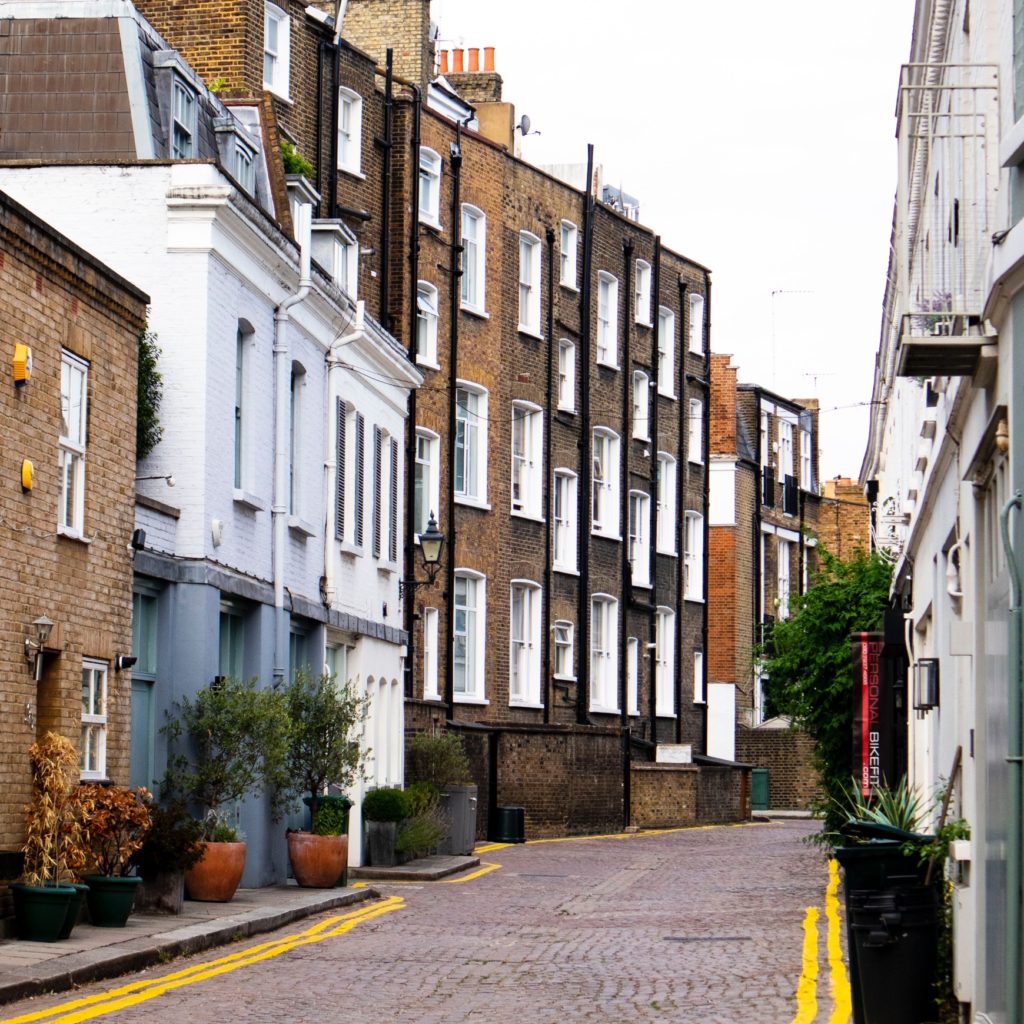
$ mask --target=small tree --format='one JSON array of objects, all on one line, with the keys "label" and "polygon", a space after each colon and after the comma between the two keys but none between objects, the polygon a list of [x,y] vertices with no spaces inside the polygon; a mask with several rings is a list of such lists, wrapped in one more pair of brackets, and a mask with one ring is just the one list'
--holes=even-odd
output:
[{"label": "small tree", "polygon": [[144,328],[139,336],[137,382],[137,418],[136,459],[141,462],[150,454],[162,437],[163,431],[159,418],[159,413],[163,391],[162,376],[157,367],[160,352],[155,334]]},{"label": "small tree", "polygon": [[[164,787],[164,793],[178,794],[204,810],[204,838],[211,840],[220,835],[225,824],[224,810],[265,787],[273,794],[285,791],[287,784],[286,762],[289,738],[289,721],[284,692],[258,689],[255,678],[245,681],[226,676],[199,690],[192,699],[183,697],[162,730],[173,748],[181,745],[183,735],[191,742],[191,757],[179,749],[170,756]],[[280,803],[275,801],[274,812],[280,812]]]},{"label": "small tree", "polygon": [[852,767],[852,695],[850,634],[880,629],[887,606],[891,581],[891,567],[876,555],[858,554],[844,562],[819,547],[823,567],[807,591],[793,599],[791,616],[776,623],[770,639],[754,651],[768,676],[766,699],[773,712],[789,716],[797,726],[806,730],[814,741],[816,766],[820,774],[825,799],[818,809],[826,814],[825,833],[833,831],[837,823],[834,819],[846,798]]},{"label": "small tree", "polygon": [[309,793],[312,822],[316,824],[320,797],[329,784],[346,789],[359,778],[368,751],[361,749],[354,735],[356,727],[365,720],[369,698],[359,695],[349,683],[339,684],[329,673],[315,676],[299,670],[284,692],[290,726],[286,763],[288,780],[285,797]]}]

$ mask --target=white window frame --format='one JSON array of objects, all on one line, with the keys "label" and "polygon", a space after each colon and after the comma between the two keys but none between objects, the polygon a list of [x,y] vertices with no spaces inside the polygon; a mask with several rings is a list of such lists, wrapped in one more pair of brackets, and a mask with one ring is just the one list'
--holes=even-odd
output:
[{"label": "white window frame", "polygon": [[676,514],[677,504],[677,464],[675,459],[669,452],[658,452],[657,498],[656,511],[656,549],[660,554],[677,555],[677,518]]},{"label": "white window frame", "polygon": [[196,93],[175,75],[172,82],[171,119],[171,158],[175,160],[196,158],[197,113]]},{"label": "white window frame", "polygon": [[236,135],[232,145],[232,175],[237,183],[251,196],[256,196],[256,150],[244,142]]},{"label": "white window frame", "polygon": [[509,677],[509,706],[541,707],[541,646],[540,642],[542,593],[539,585],[535,581],[512,579],[510,588]]},{"label": "white window frame", "polygon": [[704,348],[704,315],[705,303],[704,296],[699,294],[690,294],[689,299],[689,311],[690,315],[689,332],[689,352],[697,354],[703,354]]},{"label": "white window frame", "polygon": [[645,371],[635,370],[633,374],[633,380],[632,435],[634,439],[646,441],[650,440],[650,379]]},{"label": "white window frame", "polygon": [[439,154],[428,147],[421,146],[419,153],[418,187],[419,191],[419,221],[428,225],[440,229],[440,188],[442,172],[442,160]]},{"label": "white window frame", "polygon": [[706,691],[704,681],[704,652],[700,649],[694,649],[693,701],[697,704],[706,704]]},{"label": "white window frame", "polygon": [[300,362],[293,361],[291,365],[289,397],[288,450],[288,512],[290,519],[302,519],[304,490],[304,476],[301,457],[305,449],[303,423],[305,401],[303,395],[307,379],[306,371]]},{"label": "white window frame", "polygon": [[793,440],[794,424],[791,420],[779,417],[779,456],[778,460],[779,474],[778,482],[783,482],[786,476],[793,477],[794,473],[794,453]]},{"label": "white window frame", "polygon": [[658,369],[658,394],[675,400],[675,315],[670,308],[662,306],[658,311],[659,318],[658,331],[658,350],[659,354]]},{"label": "white window frame", "polygon": [[634,717],[639,716],[640,711],[639,704],[639,679],[640,647],[639,640],[634,637],[628,637],[626,648],[626,682],[627,714]]},{"label": "white window frame", "polygon": [[541,407],[527,401],[513,400],[512,407],[511,442],[511,511],[513,515],[539,520],[543,519],[543,414]]},{"label": "white window frame", "polygon": [[346,87],[340,87],[338,103],[337,150],[337,165],[340,170],[361,176],[362,99],[360,94]]},{"label": "white window frame", "polygon": [[620,483],[620,440],[615,432],[605,427],[595,427],[592,436],[592,488],[591,503],[592,533],[614,539],[620,539],[620,516],[619,505]]},{"label": "white window frame", "polygon": [[776,537],[777,585],[776,614],[779,620],[788,619],[790,612],[791,582],[791,562],[792,542],[782,537]]},{"label": "white window frame", "polygon": [[762,411],[760,415],[760,462],[762,470],[771,464],[770,414],[766,411]]},{"label": "white window frame", "polygon": [[575,680],[574,657],[575,631],[574,623],[568,620],[557,620],[552,624],[553,664],[553,676],[557,679]]},{"label": "white window frame", "polygon": [[577,225],[570,221],[562,219],[560,225],[559,270],[559,281],[562,286],[577,290],[577,264],[578,230]]},{"label": "white window frame", "polygon": [[650,559],[650,496],[645,492],[633,490],[629,492],[628,508],[629,512],[628,535],[628,560],[631,572],[631,580],[634,587],[650,588],[651,584]]},{"label": "white window frame", "polygon": [[703,464],[703,418],[704,404],[702,399],[690,398],[688,402],[687,430],[687,456],[688,462],[696,464]]},{"label": "white window frame", "polygon": [[[286,99],[289,99],[290,79],[290,19],[287,13],[275,4],[267,2],[265,6],[264,17],[264,61],[263,82],[264,88]],[[277,36],[276,49],[270,46],[271,24],[277,26]]]},{"label": "white window frame", "polygon": [[82,780],[104,780],[107,776],[106,752],[108,719],[108,683],[109,663],[100,659],[82,658],[82,687],[80,753],[80,776]]},{"label": "white window frame", "polygon": [[590,712],[618,713],[618,602],[612,595],[596,594],[591,599],[591,626],[590,631],[591,645]]},{"label": "white window frame", "polygon": [[438,651],[439,629],[439,609],[425,605],[421,611],[423,635],[422,653],[423,665],[423,693],[426,700],[440,700],[439,681],[439,664]]},{"label": "white window frame", "polygon": [[463,204],[461,216],[462,247],[461,308],[479,314],[486,314],[486,217],[482,210],[469,204]]},{"label": "white window frame", "polygon": [[567,572],[575,574],[578,570],[578,478],[575,472],[566,468],[559,468],[554,471],[552,491],[552,525],[553,567],[555,571]]},{"label": "white window frame", "polygon": [[[488,420],[488,390],[470,381],[458,380],[456,391],[456,427],[455,454],[456,464],[451,469],[456,476],[454,484],[456,502],[483,507],[487,504]],[[457,465],[461,454],[463,462],[463,471],[461,484],[457,475]],[[460,394],[467,396],[464,405],[460,398]]]},{"label": "white window frame", "polygon": [[[454,700],[458,703],[486,703],[485,677],[486,629],[486,576],[472,569],[460,568],[455,570],[455,593],[452,598],[455,608],[451,655],[453,660]],[[466,645],[464,679],[459,690],[458,665],[455,656],[455,644],[460,637],[464,637]],[[465,612],[466,619],[463,627],[459,625],[459,611]],[[463,594],[467,600],[460,606],[460,580],[463,585]]]},{"label": "white window frame", "polygon": [[675,717],[675,708],[674,676],[675,672],[675,612],[670,608],[659,605],[655,617],[655,714],[660,717]]},{"label": "white window frame", "polygon": [[87,445],[89,363],[65,350],[61,350],[60,400],[61,424],[58,445],[59,478],[58,487],[58,533],[80,538],[84,536],[84,518]]},{"label": "white window frame", "polygon": [[575,343],[568,339],[563,338],[559,341],[558,358],[558,373],[557,406],[560,411],[575,412],[576,349]]},{"label": "white window frame", "polygon": [[598,275],[598,298],[596,343],[595,348],[596,360],[599,364],[618,370],[618,281],[612,274],[601,270]]},{"label": "white window frame", "polygon": [[518,272],[519,292],[518,314],[519,318],[518,331],[541,338],[541,287],[542,257],[541,240],[530,231],[521,231],[519,235],[519,268]]},{"label": "white window frame", "polygon": [[651,266],[646,260],[638,259],[635,263],[635,291],[634,295],[635,305],[635,322],[648,327],[652,326],[651,314],[652,302],[651,282],[652,278]]},{"label": "white window frame", "polygon": [[438,333],[438,289],[428,281],[420,280],[417,284],[417,342],[416,363],[435,369],[439,368],[437,347]]},{"label": "white window frame", "polygon": [[[424,427],[417,426],[415,430],[415,447],[414,454],[415,462],[414,479],[417,486],[413,494],[415,542],[419,544],[420,534],[426,530],[431,514],[437,515],[440,508],[440,435]],[[417,511],[416,506],[419,495],[423,497],[421,506]]]},{"label": "white window frame", "polygon": [[812,435],[810,430],[801,427],[799,431],[800,457],[800,487],[806,491],[814,492]]},{"label": "white window frame", "polygon": [[686,511],[684,521],[684,561],[683,565],[684,577],[684,598],[689,601],[704,602],[703,559],[703,515],[694,511]]}]

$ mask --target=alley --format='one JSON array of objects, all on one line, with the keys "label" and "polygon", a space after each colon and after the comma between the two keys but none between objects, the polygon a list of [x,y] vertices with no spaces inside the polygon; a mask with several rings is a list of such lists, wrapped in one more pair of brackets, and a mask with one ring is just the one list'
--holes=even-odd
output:
[{"label": "alley", "polygon": [[237,1020],[297,1024],[394,1020],[419,1024],[474,1022],[616,1022],[653,1021],[779,1024],[846,1023],[845,978],[838,947],[838,918],[827,908],[828,862],[803,840],[816,826],[804,820],[483,848],[481,869],[449,881],[424,885],[372,883],[383,898],[351,911],[309,919],[258,942],[247,942],[119,981],[84,987],[71,996],[44,998],[6,1007],[2,1023],[104,1020],[140,1022]]}]

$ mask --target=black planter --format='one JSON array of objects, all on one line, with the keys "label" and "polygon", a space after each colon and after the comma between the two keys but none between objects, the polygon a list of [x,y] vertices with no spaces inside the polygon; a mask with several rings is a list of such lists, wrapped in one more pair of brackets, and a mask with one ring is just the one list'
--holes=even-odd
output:
[{"label": "black planter", "polygon": [[27,941],[54,942],[59,940],[67,923],[69,907],[76,894],[74,887],[53,885],[35,886],[12,882],[10,886],[14,907],[16,926],[19,937]]},{"label": "black planter", "polygon": [[384,822],[367,820],[364,824],[366,839],[366,846],[365,851],[368,857],[368,862],[371,866],[386,867],[396,866],[397,860],[395,846],[395,841],[397,829],[397,822]]},{"label": "black planter", "polygon": [[82,909],[85,904],[89,887],[83,883],[69,883],[75,892],[69,903],[64,926],[57,939],[64,939],[69,938],[74,927],[79,921]]},{"label": "black planter", "polygon": [[137,889],[143,880],[136,876],[113,876],[89,875],[82,878],[89,886],[87,901],[91,923],[98,927],[124,927],[133,908]]}]

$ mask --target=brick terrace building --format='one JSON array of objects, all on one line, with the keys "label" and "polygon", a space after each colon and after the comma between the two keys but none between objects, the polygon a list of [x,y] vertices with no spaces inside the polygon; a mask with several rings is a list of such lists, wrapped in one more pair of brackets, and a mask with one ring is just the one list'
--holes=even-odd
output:
[{"label": "brick terrace building", "polygon": [[[128,782],[130,702],[129,674],[120,670],[116,657],[131,652],[131,600],[137,356],[149,297],[6,195],[0,192],[0,307],[7,332],[6,380],[0,392],[0,417],[5,425],[3,486],[0,490],[0,608],[0,665],[5,679],[0,764],[0,878],[13,880],[20,872],[25,808],[30,796],[29,746],[50,729],[71,738],[82,753],[82,776]],[[20,383],[10,370],[16,344],[31,349],[31,378]],[[54,624],[37,663],[34,621],[48,617]]]},{"label": "brick terrace building", "polygon": [[[501,97],[499,76],[470,62],[470,70],[436,79],[428,0],[352,0],[337,38],[333,4],[239,0],[183,6],[166,0],[142,0],[138,6],[228,103],[267,95],[278,128],[313,165],[321,219],[337,222],[358,250],[358,292],[426,373],[423,387],[409,402],[405,586],[392,591],[411,641],[406,662],[406,722],[410,732],[453,725],[466,733],[488,804],[523,804],[531,834],[619,826],[626,819],[629,758],[651,759],[657,743],[687,743],[703,754],[705,727],[706,406],[710,287],[707,269],[663,247],[658,236],[630,218],[512,155],[512,109]],[[416,588],[417,540],[432,511],[448,541],[437,586]]]}]

